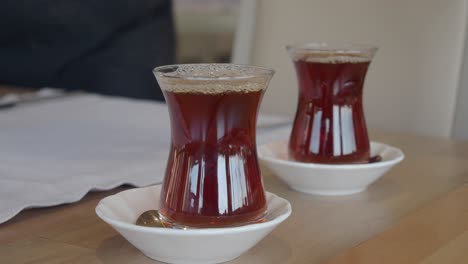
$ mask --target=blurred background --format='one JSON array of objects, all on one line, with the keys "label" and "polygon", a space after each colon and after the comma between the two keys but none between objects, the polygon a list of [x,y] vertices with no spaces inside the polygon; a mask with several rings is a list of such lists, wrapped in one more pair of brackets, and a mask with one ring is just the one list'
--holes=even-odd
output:
[{"label": "blurred background", "polygon": [[374,44],[380,48],[368,72],[364,92],[365,111],[369,127],[424,135],[468,139],[468,81],[468,70],[464,66],[467,20],[467,4],[465,0],[440,1],[436,0],[391,1],[379,0],[355,0],[349,1],[327,0],[304,0],[282,1],[278,0],[236,1],[208,0],[204,1],[175,0],[175,15],[179,39],[178,58],[180,62],[215,61],[223,62],[231,56],[231,62],[245,63],[275,68],[277,72],[265,96],[261,111],[289,116],[293,115],[297,98],[295,74],[292,64],[284,48],[287,44],[314,41]]},{"label": "blurred background", "polygon": [[174,0],[174,18],[176,27],[177,45],[177,63],[219,62],[230,62],[234,42],[234,38],[238,22],[240,6],[240,0]]},{"label": "blurred background", "polygon": [[[97,89],[90,90],[109,95],[115,92],[100,88],[107,84],[111,87],[121,86],[122,91],[115,94],[129,97],[162,100],[162,94],[149,94],[157,84],[150,72],[154,66],[173,63],[224,62],[259,65],[276,69],[276,73],[264,98],[261,111],[285,116],[292,118],[295,111],[297,96],[296,78],[292,63],[284,48],[287,44],[311,42],[338,42],[376,45],[380,48],[370,67],[364,89],[365,114],[369,127],[392,131],[449,138],[468,139],[468,67],[464,66],[468,60],[466,51],[467,0],[440,1],[436,0],[352,0],[348,1],[330,0],[172,0],[143,0],[132,2],[117,0],[112,2],[116,9],[105,9],[108,4],[102,4],[109,17],[113,19],[135,14],[140,15],[161,16],[163,10],[172,15],[157,27],[144,29],[132,42],[110,37],[106,47],[121,43],[132,44],[114,49],[114,58],[127,58],[127,62],[113,61],[108,53],[94,54],[95,48],[85,55],[99,55],[106,64],[99,65],[93,62],[80,62],[79,56],[71,57],[65,68],[58,71],[59,78],[36,82],[37,86],[50,86],[68,89],[80,89],[93,86],[88,82],[97,83]],[[30,37],[31,28],[27,28],[22,21],[27,20],[34,25],[45,16],[37,15],[37,20],[31,20],[37,7],[31,7],[31,13],[24,13],[25,1],[6,1],[7,6],[15,6],[17,12],[11,12],[8,8],[0,10],[0,15],[6,22],[0,25],[0,55],[5,63],[10,55],[19,67],[27,67],[33,77],[42,77],[41,70],[47,68],[40,65],[29,64],[16,58],[29,56],[21,51],[12,56],[8,49],[20,47],[16,42],[19,38],[14,30],[21,29]],[[71,17],[76,21],[89,23],[86,28],[97,26],[105,27],[110,20],[86,20],[82,18],[83,13],[74,7],[87,1],[69,1],[72,5],[66,6],[66,12],[48,9],[49,15]],[[62,19],[47,21],[39,31],[60,28]],[[0,77],[0,84],[34,87],[31,82],[19,83]],[[8,77],[12,76],[12,63],[0,64],[0,72]],[[130,86],[134,89],[145,86],[147,91],[134,91],[128,95],[123,89]],[[70,79],[76,72],[86,73],[87,80]],[[36,50],[39,44],[26,42],[25,51]],[[72,39],[71,43],[87,42],[85,38]],[[140,68],[134,58],[144,62]],[[21,19],[8,13],[23,15]],[[56,47],[44,44],[55,52]],[[163,59],[152,59],[156,54]],[[46,57],[35,61],[48,61]],[[70,66],[81,63],[78,68]],[[104,70],[100,75],[94,73]]]}]

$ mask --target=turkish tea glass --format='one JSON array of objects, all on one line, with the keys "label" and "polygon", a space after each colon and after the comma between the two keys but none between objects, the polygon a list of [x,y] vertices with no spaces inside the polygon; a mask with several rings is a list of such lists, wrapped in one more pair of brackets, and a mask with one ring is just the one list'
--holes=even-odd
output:
[{"label": "turkish tea glass", "polygon": [[261,100],[274,71],[269,69],[254,66],[227,64],[186,64],[157,67],[153,72],[163,92],[169,112],[171,127],[171,143],[168,161],[160,199],[160,213],[163,220],[176,226],[199,227],[221,227],[242,225],[262,221],[267,209],[263,184],[257,157],[256,142],[256,121]]},{"label": "turkish tea glass", "polygon": [[335,164],[369,163],[370,157],[370,146],[363,108],[362,96],[364,82],[369,65],[378,48],[371,46],[347,45],[332,45],[324,43],[312,43],[300,45],[290,45],[287,49],[294,63],[298,81],[299,95],[295,119],[289,141],[289,155],[292,160],[312,163]]}]

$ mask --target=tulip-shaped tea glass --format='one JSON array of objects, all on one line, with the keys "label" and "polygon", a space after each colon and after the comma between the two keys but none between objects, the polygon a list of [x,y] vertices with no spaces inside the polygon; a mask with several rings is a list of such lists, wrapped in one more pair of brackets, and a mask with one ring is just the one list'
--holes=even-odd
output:
[{"label": "tulip-shaped tea glass", "polygon": [[160,212],[162,219],[176,226],[199,227],[218,227],[242,225],[261,221],[266,212],[266,202],[262,179],[257,159],[256,140],[256,121],[261,100],[274,71],[269,69],[251,66],[228,64],[188,64],[157,67],[153,72],[164,94],[169,111],[171,126],[171,146],[161,193]]},{"label": "tulip-shaped tea glass", "polygon": [[378,48],[370,46],[344,45],[332,45],[320,43],[313,43],[301,45],[293,45],[286,47],[294,63],[297,75],[299,88],[299,97],[295,119],[289,142],[289,155],[291,159],[302,162],[333,164],[360,163],[368,163],[370,158],[370,145],[363,110],[362,97],[364,80],[370,63]]}]

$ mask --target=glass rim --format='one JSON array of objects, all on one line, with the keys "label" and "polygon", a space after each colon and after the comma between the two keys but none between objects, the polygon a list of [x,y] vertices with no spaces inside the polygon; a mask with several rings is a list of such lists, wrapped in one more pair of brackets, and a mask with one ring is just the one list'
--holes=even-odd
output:
[{"label": "glass rim", "polygon": [[[160,77],[166,78],[183,80],[202,81],[213,81],[236,80],[243,80],[261,77],[271,77],[276,72],[273,69],[265,67],[251,65],[245,64],[223,63],[192,63],[188,64],[178,64],[164,65],[156,67],[152,70],[154,75],[159,78]],[[187,66],[185,67],[196,66],[200,67],[217,66],[223,67],[230,66],[237,67],[247,69],[251,69],[253,73],[248,74],[244,74],[240,73],[238,75],[230,76],[206,76],[174,75],[169,73],[171,73],[178,69],[177,68],[183,66]],[[173,71],[164,72],[165,70],[169,70],[174,69]]]},{"label": "glass rim", "polygon": [[286,49],[290,52],[298,51],[309,52],[314,52],[321,53],[319,52],[334,53],[357,54],[370,54],[368,53],[374,54],[378,50],[378,46],[375,45],[365,44],[348,43],[344,42],[343,43],[337,42],[307,42],[305,43],[295,43],[286,45]]}]

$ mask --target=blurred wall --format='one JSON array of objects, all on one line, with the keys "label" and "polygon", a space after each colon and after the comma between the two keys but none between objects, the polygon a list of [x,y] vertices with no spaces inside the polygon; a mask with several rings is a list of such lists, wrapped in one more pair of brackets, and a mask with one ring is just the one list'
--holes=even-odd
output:
[{"label": "blurred wall", "polygon": [[463,63],[461,71],[459,91],[458,90],[455,115],[452,134],[452,138],[459,140],[468,140],[468,40],[467,42],[468,37],[467,33],[468,29],[467,27],[465,33],[464,54]]},{"label": "blurred wall", "polygon": [[449,137],[451,133],[462,57],[467,10],[465,0],[392,0],[289,0],[258,0],[255,34],[251,60],[253,64],[271,67],[278,70],[263,101],[262,111],[292,115],[295,110],[297,90],[293,66],[284,48],[288,43],[319,41],[326,41],[374,44],[380,48],[369,70],[364,91],[364,97],[366,117],[369,127],[437,136]]},{"label": "blurred wall", "polygon": [[174,6],[174,13],[177,36],[177,63],[200,63],[229,62],[231,57],[233,41],[239,15],[239,0],[173,0]]}]

